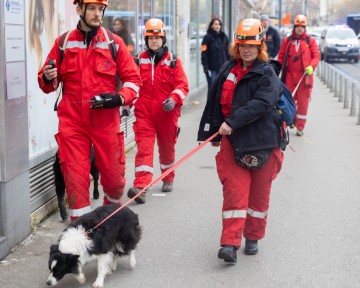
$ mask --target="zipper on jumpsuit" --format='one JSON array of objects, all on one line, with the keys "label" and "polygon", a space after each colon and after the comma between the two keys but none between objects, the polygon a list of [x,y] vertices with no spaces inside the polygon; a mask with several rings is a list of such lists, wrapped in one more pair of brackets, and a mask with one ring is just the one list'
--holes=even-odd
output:
[{"label": "zipper on jumpsuit", "polygon": [[150,59],[152,67],[152,86],[154,83],[154,72],[155,60],[155,56],[151,57]]}]

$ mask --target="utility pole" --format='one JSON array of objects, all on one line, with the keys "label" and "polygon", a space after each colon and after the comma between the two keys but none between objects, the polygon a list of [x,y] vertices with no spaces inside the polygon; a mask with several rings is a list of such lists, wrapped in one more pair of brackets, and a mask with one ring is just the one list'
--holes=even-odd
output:
[{"label": "utility pole", "polygon": [[278,15],[279,19],[279,31],[281,34],[280,29],[281,31],[282,19],[282,0],[279,0],[279,17]]},{"label": "utility pole", "polygon": [[307,16],[307,0],[304,0],[304,15]]}]

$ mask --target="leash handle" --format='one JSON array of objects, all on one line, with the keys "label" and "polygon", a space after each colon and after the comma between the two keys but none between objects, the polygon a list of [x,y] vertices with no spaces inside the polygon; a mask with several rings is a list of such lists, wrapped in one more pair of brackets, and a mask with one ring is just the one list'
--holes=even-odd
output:
[{"label": "leash handle", "polygon": [[217,132],[211,136],[184,156],[170,168],[167,170],[152,182],[147,185],[133,197],[127,201],[117,209],[114,211],[100,222],[93,228],[88,230],[87,232],[88,234],[99,227],[100,226],[111,217],[126,206],[136,198],[140,196],[143,191],[154,185],[174,170],[199,150],[202,148],[220,133],[218,132]]}]

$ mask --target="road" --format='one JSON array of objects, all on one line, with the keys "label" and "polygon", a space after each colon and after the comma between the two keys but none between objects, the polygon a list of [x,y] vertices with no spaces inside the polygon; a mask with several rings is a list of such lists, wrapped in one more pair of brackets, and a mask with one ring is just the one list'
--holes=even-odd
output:
[{"label": "road", "polygon": [[[207,145],[177,169],[174,192],[166,194],[160,192],[161,184],[156,184],[147,196],[147,201],[145,205],[129,204],[138,215],[143,229],[143,236],[137,251],[137,266],[132,272],[128,267],[126,259],[121,259],[116,272],[106,278],[104,287],[168,288],[189,287],[200,288],[237,287],[266,288],[303,288],[360,287],[360,247],[359,243],[360,233],[359,223],[360,215],[360,179],[359,175],[360,155],[360,128],[338,101],[317,78],[310,107],[308,124],[305,130],[305,137],[296,137],[294,130],[290,131],[292,149],[287,148],[282,170],[273,185],[266,238],[259,242],[259,255],[246,257],[240,248],[237,265],[229,266],[217,258],[221,228],[221,212],[222,196],[221,187],[216,173],[214,157],[218,149]],[[46,287],[48,253],[50,245],[55,243],[65,224],[60,221],[60,216],[56,213],[43,222],[23,243],[0,264],[0,287],[13,288],[33,288]],[[196,146],[197,129],[206,95],[198,95],[183,111],[181,119],[181,132],[177,148],[178,160]],[[84,269],[88,278],[85,285],[78,285],[71,275],[62,280],[57,287],[90,287],[96,276],[96,266],[92,262]],[[135,149],[128,153],[127,164],[128,189],[132,185]],[[157,164],[157,176],[160,171]],[[94,201],[93,206],[100,205]]]}]

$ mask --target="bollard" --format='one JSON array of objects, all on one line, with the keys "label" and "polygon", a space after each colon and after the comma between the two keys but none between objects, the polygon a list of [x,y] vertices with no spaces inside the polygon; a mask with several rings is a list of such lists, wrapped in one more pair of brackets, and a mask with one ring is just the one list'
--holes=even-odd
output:
[{"label": "bollard", "polygon": [[339,102],[342,102],[344,100],[343,89],[343,84],[344,76],[341,72],[340,74],[339,81],[339,92],[338,97],[339,95]]},{"label": "bollard", "polygon": [[351,87],[351,103],[350,112],[350,116],[356,116],[356,106],[355,89],[356,87],[355,82],[352,82]]},{"label": "bollard", "polygon": [[349,78],[345,77],[345,80],[344,87],[345,85],[344,89],[345,87],[344,91],[345,89],[344,94],[344,104],[343,108],[346,109],[350,108],[349,107],[349,98],[348,83],[348,79]]},{"label": "bollard", "polygon": [[321,78],[321,62],[320,62],[316,69],[316,75],[320,80]]},{"label": "bollard", "polygon": [[338,77],[339,79],[338,74],[339,74],[337,69],[334,69],[334,97],[338,97],[339,93],[338,92]]},{"label": "bollard", "polygon": [[330,84],[331,80],[330,81],[331,77],[331,71],[330,66],[331,65],[327,64],[327,75],[326,84],[327,88],[330,88]]},{"label": "bollard", "polygon": [[330,70],[329,86],[330,91],[331,93],[335,90],[333,89],[334,87],[334,82],[333,84],[334,74],[334,69],[331,65]]},{"label": "bollard", "polygon": [[324,84],[327,85],[329,77],[329,71],[328,64],[326,63],[324,63],[325,67],[324,68],[325,75]]}]

